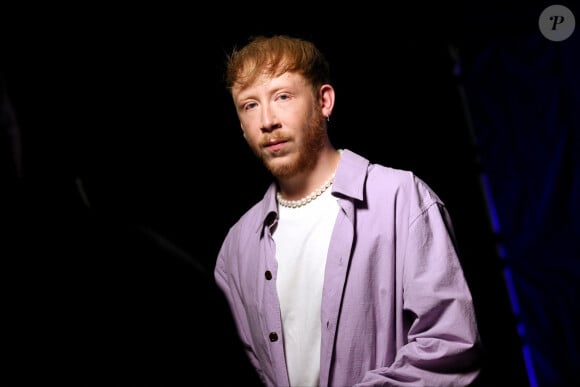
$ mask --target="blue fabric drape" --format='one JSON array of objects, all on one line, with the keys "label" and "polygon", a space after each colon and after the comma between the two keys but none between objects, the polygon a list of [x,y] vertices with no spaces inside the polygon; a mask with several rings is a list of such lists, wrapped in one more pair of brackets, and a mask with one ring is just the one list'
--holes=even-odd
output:
[{"label": "blue fabric drape", "polygon": [[484,172],[487,176],[500,227],[500,238],[505,249],[507,266],[511,271],[523,329],[520,335],[531,351],[531,382],[541,386],[563,386],[580,385],[577,367],[580,363],[580,343],[578,331],[580,324],[579,284],[580,280],[580,76],[580,41],[578,32],[562,42],[554,42],[544,38],[539,31],[530,29],[529,33],[504,34],[479,42],[463,52],[463,80]]}]

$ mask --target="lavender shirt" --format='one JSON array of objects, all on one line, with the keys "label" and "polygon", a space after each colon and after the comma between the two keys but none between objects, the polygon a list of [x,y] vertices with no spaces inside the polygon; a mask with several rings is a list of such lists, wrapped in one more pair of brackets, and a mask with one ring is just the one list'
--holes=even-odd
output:
[{"label": "lavender shirt", "polygon": [[[323,287],[321,321],[322,328],[320,386],[461,386],[470,384],[478,374],[479,338],[471,295],[456,253],[450,220],[443,203],[425,183],[411,173],[378,165],[348,150],[343,150],[332,188],[340,207],[329,248]],[[271,229],[277,220],[276,187],[272,184],[261,201],[256,204],[231,227],[220,249],[214,272],[216,282],[227,298],[241,338],[250,359],[266,386],[289,386],[284,356],[280,310],[276,288],[277,264]]]}]

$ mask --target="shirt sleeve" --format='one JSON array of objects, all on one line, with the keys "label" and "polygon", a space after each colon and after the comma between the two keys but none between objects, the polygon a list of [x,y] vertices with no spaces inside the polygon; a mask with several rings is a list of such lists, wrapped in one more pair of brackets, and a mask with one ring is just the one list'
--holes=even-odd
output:
[{"label": "shirt sleeve", "polygon": [[403,291],[404,323],[408,327],[407,342],[397,351],[395,359],[391,366],[369,371],[357,386],[466,386],[473,382],[479,373],[479,338],[471,294],[458,258],[451,223],[447,212],[441,201],[433,201],[410,220],[405,252],[403,275]]}]

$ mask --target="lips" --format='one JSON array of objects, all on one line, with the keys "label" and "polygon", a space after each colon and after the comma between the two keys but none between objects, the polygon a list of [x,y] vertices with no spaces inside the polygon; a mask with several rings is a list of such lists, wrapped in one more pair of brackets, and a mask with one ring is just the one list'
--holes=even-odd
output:
[{"label": "lips", "polygon": [[287,142],[287,139],[281,138],[269,138],[271,139],[267,139],[263,144],[263,146],[269,149],[276,148],[280,148],[282,145],[283,144]]},{"label": "lips", "polygon": [[283,139],[270,139],[267,144],[267,146],[271,146],[276,145],[287,141]]},{"label": "lips", "polygon": [[275,142],[271,142],[267,145],[267,149],[271,151],[278,151],[284,147],[285,141],[273,141]]}]

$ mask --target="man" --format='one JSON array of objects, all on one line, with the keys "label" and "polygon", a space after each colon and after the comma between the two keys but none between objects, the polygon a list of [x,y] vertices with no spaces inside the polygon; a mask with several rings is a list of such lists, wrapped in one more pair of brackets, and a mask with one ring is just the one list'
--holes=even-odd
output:
[{"label": "man", "polygon": [[334,148],[326,131],[335,101],[335,92],[330,83],[328,62],[311,42],[278,34],[271,37],[257,37],[228,57],[226,84],[231,93],[244,136],[251,149],[275,178],[263,198],[244,214],[230,229],[219,252],[214,273],[216,281],[226,296],[248,356],[266,386],[461,386],[471,384],[479,372],[479,337],[471,295],[458,258],[447,211],[440,199],[425,183],[411,173],[375,164],[347,149],[340,151]]}]

